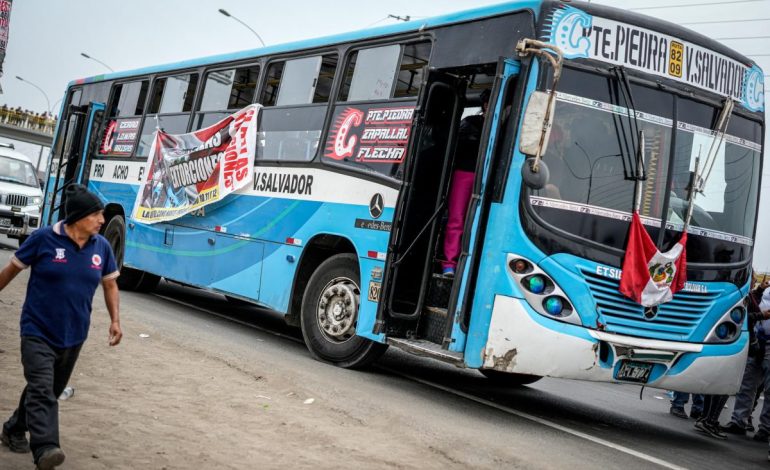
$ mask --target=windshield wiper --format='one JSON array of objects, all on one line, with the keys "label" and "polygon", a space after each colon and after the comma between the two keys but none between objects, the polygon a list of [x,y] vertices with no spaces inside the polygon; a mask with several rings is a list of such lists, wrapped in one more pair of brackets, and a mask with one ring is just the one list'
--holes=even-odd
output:
[{"label": "windshield wiper", "polygon": [[708,180],[719,153],[719,149],[722,145],[724,138],[735,104],[734,100],[729,97],[726,99],[716,123],[712,130],[714,134],[711,141],[708,152],[702,166],[700,164],[700,151],[696,158],[690,190],[688,198],[688,208],[683,231],[686,231],[692,216],[695,198],[698,193],[703,194]]},{"label": "windshield wiper", "polygon": [[624,175],[626,179],[635,180],[645,180],[644,167],[643,163],[644,155],[643,134],[640,132],[636,109],[630,84],[627,74],[624,67],[619,66],[611,68],[618,83],[618,87],[626,104],[625,109],[631,125],[631,142],[629,146],[627,134],[621,120],[621,132],[623,139],[621,149],[624,150]]},{"label": "windshield wiper", "polygon": [[14,183],[18,183],[23,184],[22,181],[15,178],[4,176],[0,176],[0,181],[5,181]]}]

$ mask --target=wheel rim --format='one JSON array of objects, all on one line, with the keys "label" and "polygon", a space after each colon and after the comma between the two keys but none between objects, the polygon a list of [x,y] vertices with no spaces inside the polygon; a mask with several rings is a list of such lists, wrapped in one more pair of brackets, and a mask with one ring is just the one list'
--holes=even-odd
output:
[{"label": "wheel rim", "polygon": [[338,277],[333,279],[324,287],[317,301],[316,318],[319,328],[326,339],[334,343],[343,343],[349,340],[354,336],[360,297],[360,289],[354,281],[345,277]]}]

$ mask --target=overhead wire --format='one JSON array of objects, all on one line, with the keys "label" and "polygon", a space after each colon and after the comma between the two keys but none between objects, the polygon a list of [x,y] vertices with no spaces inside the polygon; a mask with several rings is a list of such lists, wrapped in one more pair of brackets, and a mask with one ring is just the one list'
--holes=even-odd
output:
[{"label": "overhead wire", "polygon": [[712,39],[719,40],[743,40],[770,39],[770,36],[742,36],[738,37],[716,37]]},{"label": "overhead wire", "polygon": [[700,6],[710,6],[725,5],[747,3],[752,3],[761,2],[765,0],[734,0],[732,1],[725,1],[706,3],[696,3],[673,5],[650,6],[642,7],[631,8],[629,9],[635,11],[644,10],[662,9],[679,8],[691,7]]},{"label": "overhead wire", "polygon": [[705,21],[685,22],[678,24],[685,25],[693,25],[716,24],[728,23],[751,22],[770,21],[770,18],[753,18],[751,19],[724,20],[709,20]]}]

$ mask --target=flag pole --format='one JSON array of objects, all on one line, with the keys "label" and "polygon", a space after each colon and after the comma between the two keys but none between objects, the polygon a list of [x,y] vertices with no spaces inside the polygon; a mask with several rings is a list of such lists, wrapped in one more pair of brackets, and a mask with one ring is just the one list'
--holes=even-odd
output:
[{"label": "flag pole", "polygon": [[642,194],[640,181],[646,179],[643,175],[644,167],[644,156],[645,152],[644,135],[644,131],[639,131],[639,149],[637,157],[637,171],[635,181],[635,188],[634,211],[638,213],[641,203],[641,198]]}]

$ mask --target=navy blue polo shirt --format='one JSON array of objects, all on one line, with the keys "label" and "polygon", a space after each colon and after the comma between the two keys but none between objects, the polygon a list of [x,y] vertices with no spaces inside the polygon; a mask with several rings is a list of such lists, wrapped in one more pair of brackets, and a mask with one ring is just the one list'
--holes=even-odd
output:
[{"label": "navy blue polo shirt", "polygon": [[56,348],[68,348],[81,344],[86,340],[90,323],[90,317],[95,290],[101,281],[116,278],[119,274],[113,253],[108,241],[101,235],[92,236],[81,249],[64,231],[63,221],[54,225],[36,230],[12,256],[11,261],[21,269],[32,267],[21,317],[21,335],[40,337]]}]

